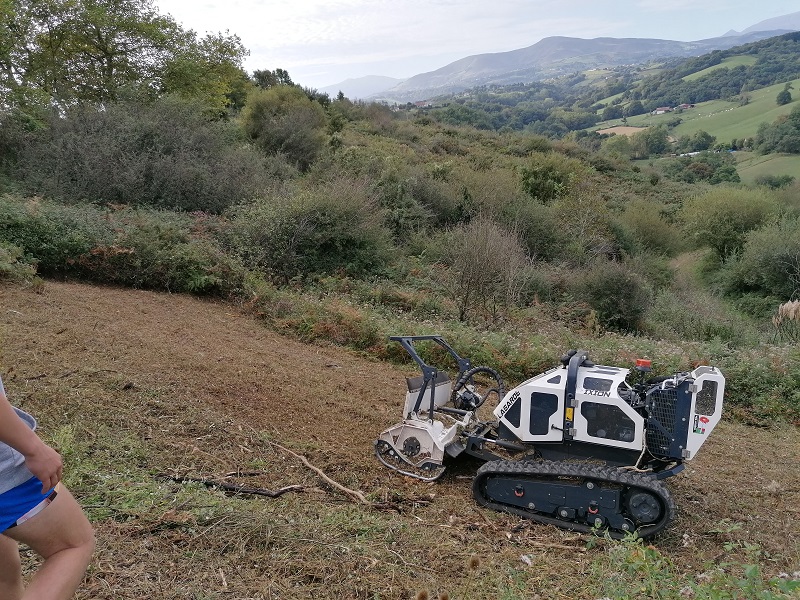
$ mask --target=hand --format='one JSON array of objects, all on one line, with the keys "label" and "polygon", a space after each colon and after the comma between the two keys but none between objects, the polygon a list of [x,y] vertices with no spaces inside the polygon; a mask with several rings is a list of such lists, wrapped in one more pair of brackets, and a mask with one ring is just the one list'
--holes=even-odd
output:
[{"label": "hand", "polygon": [[62,479],[62,460],[60,455],[52,448],[41,442],[32,453],[25,455],[25,460],[27,468],[42,482],[43,486],[42,493],[45,493],[54,487]]}]

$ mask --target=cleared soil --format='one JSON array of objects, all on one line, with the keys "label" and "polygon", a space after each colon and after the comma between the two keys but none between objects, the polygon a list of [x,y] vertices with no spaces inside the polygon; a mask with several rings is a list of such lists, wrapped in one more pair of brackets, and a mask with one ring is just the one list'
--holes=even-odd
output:
[{"label": "cleared soil", "polygon": [[[412,598],[423,589],[457,598],[596,598],[600,585],[595,569],[608,545],[582,536],[480,509],[471,499],[470,476],[478,465],[465,460],[453,465],[439,482],[430,485],[386,471],[372,455],[375,435],[398,420],[407,376],[416,374],[412,364],[403,369],[337,348],[304,345],[263,327],[257,319],[232,306],[189,297],[49,281],[39,291],[13,286],[0,289],[0,363],[11,401],[39,417],[41,435],[62,448],[67,466],[67,480],[97,526],[98,550],[78,598]],[[685,471],[668,482],[680,511],[678,521],[654,543],[684,573],[699,573],[730,560],[758,562],[766,576],[800,570],[800,436],[794,427],[752,428],[724,421]],[[167,477],[206,479],[275,490],[288,486],[303,486],[274,498],[241,494],[233,498],[216,489],[174,481]],[[341,492],[289,451],[301,455],[335,482],[364,494],[371,506]]]}]

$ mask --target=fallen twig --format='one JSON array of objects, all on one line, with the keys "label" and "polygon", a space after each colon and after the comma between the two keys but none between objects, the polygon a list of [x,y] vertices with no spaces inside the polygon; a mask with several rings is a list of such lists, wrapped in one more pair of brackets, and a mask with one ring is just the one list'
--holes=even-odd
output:
[{"label": "fallen twig", "polygon": [[160,475],[159,477],[182,483],[192,482],[193,483],[200,483],[208,487],[216,487],[228,491],[243,494],[266,496],[272,498],[276,498],[288,492],[301,492],[305,490],[304,486],[300,485],[292,485],[286,486],[277,490],[270,490],[263,488],[254,488],[243,486],[230,484],[217,481],[199,478],[185,477],[180,477],[165,475]]},{"label": "fallen twig", "polygon": [[360,491],[354,490],[340,484],[329,477],[320,469],[309,462],[307,458],[290,450],[275,442],[269,441],[270,444],[278,448],[300,460],[303,464],[316,473],[327,483],[333,487],[344,493],[353,500],[357,501],[362,504],[373,506],[373,503],[368,500]]}]

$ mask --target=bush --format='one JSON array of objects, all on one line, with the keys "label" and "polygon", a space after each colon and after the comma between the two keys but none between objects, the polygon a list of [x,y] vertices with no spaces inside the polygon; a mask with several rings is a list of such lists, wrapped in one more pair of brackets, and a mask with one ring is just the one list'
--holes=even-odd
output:
[{"label": "bush", "polygon": [[262,270],[278,281],[287,284],[294,278],[341,272],[350,275],[365,275],[376,271],[386,265],[391,247],[389,233],[382,226],[383,215],[365,184],[342,179],[324,184],[313,190],[286,191],[282,194],[262,199],[255,203],[241,206],[231,212],[232,223],[226,237],[229,247],[238,253],[249,267]]},{"label": "bush", "polygon": [[18,283],[32,281],[36,279],[36,270],[33,265],[25,261],[22,250],[18,247],[4,242],[0,242],[0,281],[10,281]]},{"label": "bush", "polygon": [[778,222],[765,226],[748,234],[741,254],[720,275],[728,290],[736,293],[755,292],[761,295],[787,299],[795,297],[800,291],[800,218],[785,218]]},{"label": "bush", "polygon": [[719,341],[734,347],[740,347],[758,340],[758,334],[750,322],[734,311],[725,310],[718,301],[710,300],[707,294],[702,292],[696,293],[692,290],[661,289],[657,292],[646,314],[646,329],[648,333],[662,339],[677,341],[692,340],[706,342]]},{"label": "bush", "polygon": [[585,302],[596,312],[599,321],[605,328],[621,331],[636,331],[641,329],[643,317],[650,304],[652,296],[651,290],[643,278],[626,266],[618,262],[597,260],[588,270],[576,273],[573,280],[568,283],[568,288],[574,297]]},{"label": "bush", "polygon": [[90,252],[95,247],[111,244],[114,238],[113,228],[103,217],[104,211],[88,205],[64,206],[41,200],[24,201],[4,195],[0,200],[0,241],[16,246],[22,250],[26,260],[34,262],[39,273],[43,275],[63,275],[74,273],[76,269],[75,262],[79,257]]},{"label": "bush", "polygon": [[460,321],[465,321],[477,314],[496,320],[501,310],[516,304],[524,287],[530,263],[524,249],[515,235],[486,217],[479,217],[440,236],[431,249],[449,269],[443,274],[448,295],[456,302]]},{"label": "bush", "polygon": [[528,255],[534,259],[548,261],[558,258],[564,251],[567,246],[567,236],[563,229],[557,211],[555,207],[539,204],[527,198],[505,205],[501,217],[510,229],[518,233],[520,241],[524,246]]},{"label": "bush", "polygon": [[521,170],[522,188],[530,197],[543,203],[548,203],[568,195],[578,179],[589,176],[590,170],[581,160],[569,158],[557,153],[546,153],[534,152],[525,166]]},{"label": "bush", "polygon": [[301,89],[294,86],[279,85],[266,89],[256,89],[248,95],[246,106],[242,113],[241,120],[245,132],[265,153],[283,155],[291,163],[302,171],[307,171],[317,158],[325,145],[325,129],[327,122],[324,110],[320,104],[309,99]]},{"label": "bush", "polygon": [[683,219],[687,226],[687,231],[694,239],[698,246],[708,246],[712,248],[719,259],[723,260],[742,249],[747,233],[757,228],[778,214],[779,208],[774,196],[765,189],[752,190],[726,187],[714,189],[692,199],[684,206]]},{"label": "bush", "polygon": [[152,104],[127,103],[111,104],[100,109],[90,106],[81,106],[68,110],[63,117],[53,116],[48,127],[28,136],[20,153],[19,173],[30,193],[50,195],[70,202],[89,200],[96,203],[138,205],[189,211],[196,210],[218,213],[230,205],[252,197],[267,184],[270,174],[281,176],[281,165],[267,165],[255,150],[242,143],[241,135],[233,124],[219,121],[209,121],[200,106],[181,99],[165,97]]},{"label": "bush", "polygon": [[660,205],[641,199],[635,199],[626,206],[625,210],[618,218],[619,223],[629,232],[638,248],[657,254],[661,254],[665,256],[673,256],[685,246],[685,235],[676,227],[665,219],[662,214]]},{"label": "bush", "polygon": [[24,269],[21,264],[34,264],[41,275],[68,275],[103,283],[112,283],[141,288],[201,294],[228,294],[239,287],[245,275],[242,267],[224,253],[213,237],[194,230],[203,218],[202,214],[191,216],[172,213],[129,209],[116,211],[102,210],[92,206],[64,206],[45,201],[15,201],[7,196],[0,199],[0,244],[11,248],[11,259],[15,257],[14,246],[24,255],[16,259],[16,270]]},{"label": "bush", "polygon": [[755,183],[760,186],[764,186],[773,189],[779,189],[791,185],[795,178],[789,175],[781,175],[763,174],[765,175],[760,175],[755,178]]},{"label": "bush", "polygon": [[227,296],[241,288],[246,274],[239,262],[225,253],[221,246],[212,237],[203,233],[201,224],[207,217],[201,213],[189,216],[180,214],[139,210],[124,210],[111,215],[118,235],[113,243],[96,247],[76,260],[75,264],[83,277],[92,281],[112,283],[139,288],[198,294]]}]

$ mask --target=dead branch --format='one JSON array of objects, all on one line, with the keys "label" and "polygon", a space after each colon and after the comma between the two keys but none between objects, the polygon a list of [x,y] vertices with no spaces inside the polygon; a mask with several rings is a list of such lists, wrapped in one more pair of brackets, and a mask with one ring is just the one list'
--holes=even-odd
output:
[{"label": "dead branch", "polygon": [[286,486],[277,490],[270,490],[263,488],[254,488],[243,486],[230,484],[217,481],[199,478],[185,477],[180,477],[165,475],[159,475],[159,477],[181,483],[200,483],[208,487],[216,487],[223,490],[242,494],[266,496],[273,498],[277,498],[288,492],[302,492],[305,488],[301,485],[294,485]]},{"label": "dead branch", "polygon": [[307,458],[290,450],[275,442],[269,441],[270,444],[280,449],[296,458],[322,478],[327,483],[345,494],[353,500],[365,505],[373,506],[373,503],[366,499],[364,495],[359,491],[348,488],[340,484],[329,477],[320,469],[309,462]]}]

